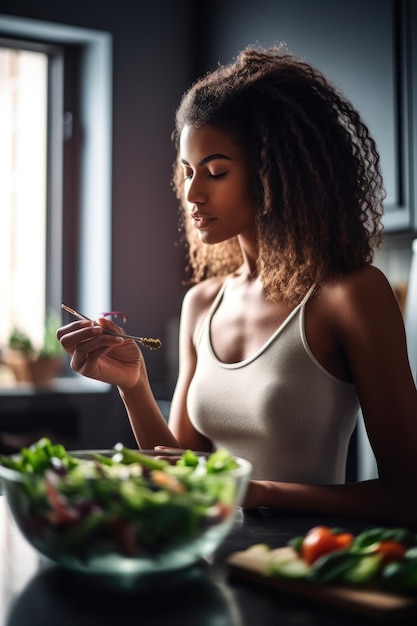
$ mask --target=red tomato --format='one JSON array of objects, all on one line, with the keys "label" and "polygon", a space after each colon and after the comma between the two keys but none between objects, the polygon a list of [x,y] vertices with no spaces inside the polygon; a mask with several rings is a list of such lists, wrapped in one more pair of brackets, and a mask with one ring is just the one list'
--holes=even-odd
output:
[{"label": "red tomato", "polygon": [[308,564],[312,564],[321,556],[328,553],[349,548],[353,540],[353,535],[350,533],[336,533],[326,526],[318,526],[311,529],[304,538],[301,547],[301,556]]},{"label": "red tomato", "polygon": [[393,540],[381,541],[375,551],[376,554],[382,554],[382,563],[385,564],[401,560],[405,555],[407,548],[401,543],[397,541]]}]

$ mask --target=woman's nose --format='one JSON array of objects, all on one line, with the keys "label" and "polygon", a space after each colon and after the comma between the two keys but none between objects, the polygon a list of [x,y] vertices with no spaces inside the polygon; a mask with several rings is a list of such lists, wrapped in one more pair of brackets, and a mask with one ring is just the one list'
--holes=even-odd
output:
[{"label": "woman's nose", "polygon": [[207,196],[204,189],[202,184],[198,177],[195,176],[187,182],[185,186],[185,197],[187,202],[191,204],[202,204],[207,200]]}]

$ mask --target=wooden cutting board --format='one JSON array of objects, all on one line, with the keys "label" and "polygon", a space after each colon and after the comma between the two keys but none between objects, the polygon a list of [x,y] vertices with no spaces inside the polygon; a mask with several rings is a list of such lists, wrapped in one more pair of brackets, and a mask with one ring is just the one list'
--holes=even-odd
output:
[{"label": "wooden cutting board", "polygon": [[[364,616],[388,619],[396,619],[413,615],[417,612],[417,597],[407,597],[370,589],[360,589],[337,586],[323,586],[305,581],[291,580],[275,575],[264,575],[265,567],[269,554],[251,547],[244,551],[234,552],[228,557],[227,562],[231,575],[239,577],[260,584],[272,587],[286,593],[293,594],[312,600],[356,613]],[[275,555],[288,548],[279,548],[274,551]]]}]

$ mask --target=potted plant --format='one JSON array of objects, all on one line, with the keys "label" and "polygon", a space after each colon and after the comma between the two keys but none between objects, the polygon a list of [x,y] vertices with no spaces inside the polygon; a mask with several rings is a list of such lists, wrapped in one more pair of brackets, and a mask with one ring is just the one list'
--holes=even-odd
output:
[{"label": "potted plant", "polygon": [[56,330],[59,325],[59,320],[56,315],[51,314],[47,316],[45,327],[44,340],[40,349],[35,349],[31,339],[25,332],[15,326],[9,336],[7,348],[3,350],[2,357],[3,363],[11,369],[17,382],[25,382],[30,383],[36,386],[45,386],[49,385],[59,372],[63,361],[63,350],[59,342],[56,337]]}]

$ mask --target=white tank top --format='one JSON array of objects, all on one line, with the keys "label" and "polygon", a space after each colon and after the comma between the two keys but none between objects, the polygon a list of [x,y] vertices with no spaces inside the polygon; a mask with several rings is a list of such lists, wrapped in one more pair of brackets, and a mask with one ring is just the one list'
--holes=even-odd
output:
[{"label": "white tank top", "polygon": [[196,370],[189,389],[187,400],[188,413],[193,426],[211,441],[215,448],[224,447],[234,454],[249,460],[253,466],[253,479],[316,484],[336,484],[345,482],[346,461],[349,441],[355,425],[359,406],[355,385],[339,380],[323,368],[313,355],[306,340],[304,321],[305,307],[313,288],[260,349],[244,361],[230,364],[221,362],[215,355],[210,338],[211,320],[222,299],[227,283],[227,279],[216,297],[198,335]]}]

